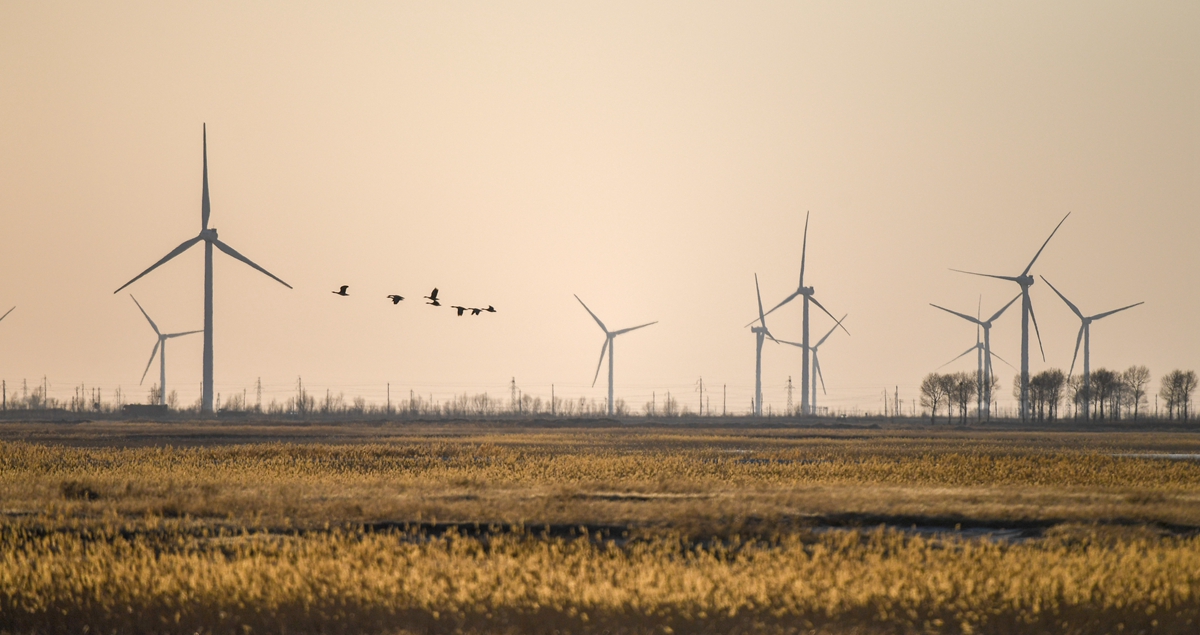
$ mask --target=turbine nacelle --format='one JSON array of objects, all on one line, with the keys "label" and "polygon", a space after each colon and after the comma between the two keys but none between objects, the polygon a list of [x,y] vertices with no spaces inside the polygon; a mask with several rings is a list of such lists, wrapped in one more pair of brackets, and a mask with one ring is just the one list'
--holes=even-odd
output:
[{"label": "turbine nacelle", "polygon": [[213,241],[218,240],[218,236],[216,228],[206,228],[200,232],[198,237],[204,240],[209,242]]},{"label": "turbine nacelle", "polygon": [[815,288],[811,286],[807,287],[801,286],[798,290],[798,294],[808,296],[812,296],[815,292]]}]

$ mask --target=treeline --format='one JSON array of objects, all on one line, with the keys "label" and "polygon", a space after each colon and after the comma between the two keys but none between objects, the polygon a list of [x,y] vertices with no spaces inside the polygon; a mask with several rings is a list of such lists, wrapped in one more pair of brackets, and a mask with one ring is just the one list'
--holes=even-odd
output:
[{"label": "treeline", "polygon": [[[1140,419],[1148,414],[1152,377],[1146,366],[1134,365],[1122,372],[1102,368],[1092,371],[1086,386],[1082,375],[1069,376],[1059,369],[1050,369],[1031,376],[1029,382],[1030,416],[1040,421],[1061,419],[1060,408],[1065,405],[1073,418],[1081,418],[1086,413],[1090,420]],[[989,402],[999,386],[993,376],[991,386],[983,386],[975,373],[930,374],[922,380],[920,404],[930,412],[931,421],[936,422],[939,409],[945,407],[947,421],[954,419],[956,409],[959,422],[966,423],[971,398],[978,400],[977,414],[982,420],[991,417],[982,404]],[[1161,412],[1167,419],[1189,420],[1192,400],[1198,384],[1196,371],[1174,370],[1161,377],[1158,395]],[[1020,400],[1020,375],[1013,379],[1012,396]],[[1161,416],[1157,407],[1153,416]]]}]

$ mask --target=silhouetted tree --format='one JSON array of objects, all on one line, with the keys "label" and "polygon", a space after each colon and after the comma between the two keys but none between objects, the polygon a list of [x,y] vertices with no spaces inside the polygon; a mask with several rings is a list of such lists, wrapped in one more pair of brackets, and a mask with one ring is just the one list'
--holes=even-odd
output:
[{"label": "silhouetted tree", "polygon": [[1147,366],[1134,365],[1122,373],[1122,382],[1127,390],[1134,420],[1138,419],[1140,408],[1147,395],[1147,387],[1152,379]]},{"label": "silhouetted tree", "polygon": [[1188,419],[1191,394],[1195,391],[1197,384],[1197,374],[1193,371],[1174,370],[1163,376],[1160,394],[1166,403],[1170,419],[1174,419],[1177,415],[1186,421]]},{"label": "silhouetted tree", "polygon": [[951,402],[958,407],[960,422],[966,424],[968,406],[972,397],[976,395],[977,383],[975,373],[962,372],[946,375],[946,383]]},{"label": "silhouetted tree", "polygon": [[1093,403],[1098,407],[1096,419],[1105,420],[1105,405],[1109,405],[1109,414],[1112,414],[1111,404],[1116,396],[1116,392],[1120,383],[1116,373],[1103,367],[1090,372],[1091,395]]},{"label": "silhouetted tree", "polygon": [[936,415],[938,407],[947,396],[944,389],[945,383],[941,375],[934,373],[929,373],[923,380],[920,389],[920,403],[922,407],[926,407],[930,409],[931,417],[931,423],[936,423]]},{"label": "silhouetted tree", "polygon": [[1034,410],[1039,420],[1053,420],[1057,418],[1059,405],[1062,401],[1064,389],[1067,382],[1065,374],[1060,369],[1049,369],[1031,377],[1030,382],[1030,393]]}]

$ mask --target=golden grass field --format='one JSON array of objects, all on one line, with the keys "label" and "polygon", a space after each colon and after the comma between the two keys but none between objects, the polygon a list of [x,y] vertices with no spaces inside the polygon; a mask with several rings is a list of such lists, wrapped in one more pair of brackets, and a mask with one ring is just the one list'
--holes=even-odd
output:
[{"label": "golden grass field", "polygon": [[76,424],[5,424],[0,433],[0,632],[419,633],[567,632],[1078,633],[1200,633],[1200,461],[1157,456],[1200,453],[1200,434],[1179,431],[1108,433],[865,428],[553,427],[470,424],[347,424],[342,426],[84,423]]}]

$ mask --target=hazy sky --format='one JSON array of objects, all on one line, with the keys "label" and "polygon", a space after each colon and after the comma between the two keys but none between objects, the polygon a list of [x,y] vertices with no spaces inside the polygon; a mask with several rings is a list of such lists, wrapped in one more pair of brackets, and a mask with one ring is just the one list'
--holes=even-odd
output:
[{"label": "hazy sky", "polygon": [[[1174,367],[1200,368],[1200,36],[1200,4],[1193,2],[729,2],[444,2],[72,3],[0,2],[0,271],[0,312],[18,306],[0,325],[0,376],[13,384],[48,376],[52,396],[65,397],[81,382],[143,399],[156,371],[137,387],[155,337],[121,285],[199,230],[202,122],[208,125],[212,220],[222,239],[295,287],[293,291],[218,253],[215,267],[216,389],[225,396],[264,381],[266,399],[288,397],[299,375],[311,389],[382,400],[388,381],[396,395],[485,391],[506,397],[512,376],[527,394],[603,397],[604,377],[590,387],[604,335],[572,297],[576,293],[612,328],[660,322],[616,340],[617,395],[636,407],[668,390],[694,406],[701,375],[717,409],[726,384],[730,409],[747,410],[754,385],[754,273],[770,307],[796,288],[805,210],[812,211],[806,281],[853,334],[832,336],[821,350],[828,394],[820,405],[877,409],[884,386],[911,400],[921,377],[975,343],[974,327],[927,305],[992,312],[1018,292],[1017,285],[952,273],[950,266],[1016,276],[1064,213],[1073,212],[1035,267],[1089,315],[1142,300],[1147,304],[1092,326],[1092,368],[1147,364],[1156,378]],[[197,247],[128,288],[165,331],[202,328],[202,248]],[[1032,370],[1069,366],[1079,322],[1040,279],[1031,292],[1048,359],[1033,355]],[[168,382],[189,403],[200,395],[201,338],[193,335],[169,343]],[[800,383],[799,349],[769,345],[763,354],[766,401],[780,409],[788,375]],[[993,329],[993,350],[1019,364],[1019,311],[1013,309]],[[496,314],[458,318],[419,299],[436,285],[448,304],[496,305]],[[767,319],[777,337],[800,339],[799,301]],[[1007,405],[1015,371],[996,363]],[[817,311],[814,338],[833,323]],[[409,297],[397,307],[383,297],[391,292]],[[945,369],[973,370],[967,358]],[[330,295],[349,283],[350,298]]]}]

